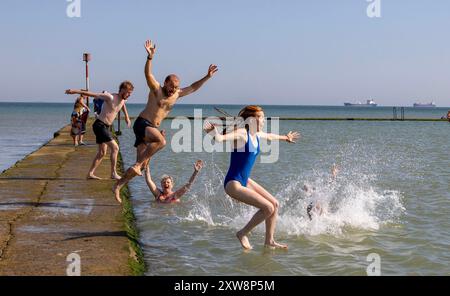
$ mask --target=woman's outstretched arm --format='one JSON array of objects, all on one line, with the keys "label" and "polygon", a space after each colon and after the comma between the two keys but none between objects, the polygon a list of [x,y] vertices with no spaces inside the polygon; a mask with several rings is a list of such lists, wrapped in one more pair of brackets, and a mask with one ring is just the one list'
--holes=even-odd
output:
[{"label": "woman's outstretched arm", "polygon": [[182,197],[183,195],[189,191],[197,176],[203,166],[203,162],[201,160],[197,160],[195,164],[194,165],[194,171],[190,178],[188,182],[175,192],[173,199],[178,199]]},{"label": "woman's outstretched arm", "polygon": [[161,192],[160,191],[157,187],[156,185],[153,181],[151,177],[150,170],[150,166],[148,165],[146,169],[146,173],[145,178],[147,184],[150,190],[156,199],[157,198],[158,198]]},{"label": "woman's outstretched arm", "polygon": [[271,133],[259,132],[258,131],[258,135],[262,138],[263,138],[267,139],[271,141],[275,140],[279,140],[286,141],[286,142],[293,143],[300,138],[300,133],[296,132],[288,131],[290,132],[285,135],[280,135]]},{"label": "woman's outstretched arm", "polygon": [[214,138],[217,142],[221,142],[233,140],[237,140],[246,142],[247,140],[247,136],[244,128],[237,129],[224,135],[218,132],[216,126],[211,123],[207,121],[205,121],[204,128],[205,131]]}]

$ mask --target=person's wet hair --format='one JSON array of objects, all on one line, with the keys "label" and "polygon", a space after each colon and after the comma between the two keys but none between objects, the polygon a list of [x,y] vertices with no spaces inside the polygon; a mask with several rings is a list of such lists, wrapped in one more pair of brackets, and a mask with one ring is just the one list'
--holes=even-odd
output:
[{"label": "person's wet hair", "polygon": [[164,182],[166,179],[170,179],[172,183],[172,187],[174,184],[174,180],[171,176],[167,175],[163,175],[162,177],[161,175],[161,182]]},{"label": "person's wet hair", "polygon": [[[249,105],[240,110],[238,114],[237,119],[236,118],[232,125],[232,130],[234,131],[240,127],[245,127],[248,131],[249,127],[248,124],[243,125],[248,118],[256,117],[257,113],[260,112],[264,112],[263,108],[259,106],[255,105]],[[228,133],[230,131],[224,130],[223,133],[224,134]]]}]

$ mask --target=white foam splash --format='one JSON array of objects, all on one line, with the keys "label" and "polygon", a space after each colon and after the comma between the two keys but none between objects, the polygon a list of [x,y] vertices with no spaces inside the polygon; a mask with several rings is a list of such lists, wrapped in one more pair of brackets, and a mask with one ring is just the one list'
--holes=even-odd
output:
[{"label": "white foam splash", "polygon": [[[294,192],[298,196],[294,204],[289,200],[282,201],[280,214],[278,224],[278,231],[282,231],[292,235],[300,235],[304,234],[311,235],[328,234],[336,236],[340,236],[348,229],[378,230],[383,225],[389,223],[395,223],[405,210],[401,202],[401,195],[399,191],[385,190],[378,190],[371,186],[362,187],[351,183],[347,183],[341,184],[337,179],[336,183],[324,183],[313,192],[311,196],[303,191],[298,187],[294,188]],[[322,215],[312,215],[312,220],[310,220],[306,212],[307,207],[311,201],[318,202],[326,209]]]},{"label": "white foam splash", "polygon": [[[344,167],[336,179],[332,181],[328,172],[314,172],[309,176],[298,176],[287,181],[287,187],[281,191],[273,193],[280,202],[280,208],[277,226],[277,233],[284,233],[288,235],[319,235],[324,234],[336,236],[340,236],[353,229],[376,231],[383,225],[398,222],[405,209],[402,204],[402,194],[396,190],[390,190],[377,187],[375,174],[363,174],[361,170],[349,169]],[[203,192],[197,191],[193,200],[192,208],[183,220],[203,222],[211,226],[224,226],[239,230],[250,220],[256,209],[233,200],[225,194],[223,187],[223,174],[217,166],[212,163],[209,168]],[[326,209],[322,215],[318,216],[313,215],[313,220],[309,219],[306,210],[311,201],[318,202]],[[314,189],[306,193],[303,188],[305,184]],[[264,222],[255,229],[260,232],[264,231]]]}]

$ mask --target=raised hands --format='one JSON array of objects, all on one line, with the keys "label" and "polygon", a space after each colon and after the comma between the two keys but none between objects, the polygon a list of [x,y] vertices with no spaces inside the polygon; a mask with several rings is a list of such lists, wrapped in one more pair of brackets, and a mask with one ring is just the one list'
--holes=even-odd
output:
[{"label": "raised hands", "polygon": [[207,75],[210,79],[218,70],[218,67],[215,65],[211,64],[209,67]]},{"label": "raised hands", "polygon": [[290,131],[286,136],[286,141],[290,143],[295,143],[296,140],[300,138],[300,133],[296,132],[294,132]]},{"label": "raised hands", "polygon": [[198,172],[203,168],[203,161],[201,160],[197,160],[194,165],[194,169],[197,173]]},{"label": "raised hands", "polygon": [[206,133],[210,133],[212,131],[216,129],[214,125],[208,121],[205,121],[204,123],[204,127],[203,127]]},{"label": "raised hands", "polygon": [[334,163],[331,169],[331,174],[333,179],[336,179],[337,175],[339,172],[339,167],[335,164]]},{"label": "raised hands", "polygon": [[156,44],[152,43],[152,41],[150,40],[146,40],[145,44],[145,48],[150,58],[152,58],[156,50]]}]

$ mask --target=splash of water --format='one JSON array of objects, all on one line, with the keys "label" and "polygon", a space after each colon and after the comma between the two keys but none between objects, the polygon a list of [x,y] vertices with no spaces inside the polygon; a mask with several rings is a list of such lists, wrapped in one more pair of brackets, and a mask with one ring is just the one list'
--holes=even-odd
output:
[{"label": "splash of water", "polygon": [[[396,223],[401,215],[405,210],[401,202],[401,196],[400,192],[391,190],[381,190],[368,184],[362,186],[347,180],[338,180],[331,182],[328,180],[316,179],[311,181],[315,190],[312,192],[306,192],[300,187],[301,181],[294,182],[293,186],[285,194],[289,197],[281,203],[281,208],[278,226],[279,231],[283,231],[291,235],[300,235],[305,234],[310,235],[329,234],[335,236],[339,236],[352,229],[377,230],[383,225],[390,223]],[[306,209],[310,203],[314,204],[320,204],[323,209],[322,214],[312,213],[311,219],[307,216]]]},{"label": "splash of water", "polygon": [[[399,191],[380,188],[376,186],[376,174],[362,170],[360,165],[356,167],[354,163],[342,161],[343,165],[337,178],[332,179],[328,171],[314,171],[308,176],[296,176],[289,179],[285,188],[274,194],[280,202],[279,218],[277,224],[277,233],[284,233],[288,235],[319,235],[323,234],[339,236],[356,229],[374,231],[387,224],[400,222],[400,217],[405,211],[402,201],[402,195]],[[223,188],[224,174],[214,162],[213,155],[206,174],[203,192],[196,191],[192,209],[184,219],[190,221],[200,221],[212,226],[221,226],[230,227],[237,230],[243,227],[256,212],[254,208],[235,201],[226,195]],[[310,203],[315,204],[319,203],[323,209],[322,215],[313,214],[311,220],[308,216],[306,209]],[[264,232],[264,222],[255,229],[260,232]],[[373,166],[373,161],[368,161],[367,166]],[[309,190],[305,190],[305,184]]]}]

